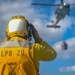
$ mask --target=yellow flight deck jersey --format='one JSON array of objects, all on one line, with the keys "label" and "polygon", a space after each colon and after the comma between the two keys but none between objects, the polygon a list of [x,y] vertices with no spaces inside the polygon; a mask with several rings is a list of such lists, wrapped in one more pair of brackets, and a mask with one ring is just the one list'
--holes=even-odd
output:
[{"label": "yellow flight deck jersey", "polygon": [[56,58],[56,54],[57,55],[54,49],[50,46],[44,41],[40,41],[42,42],[32,44],[28,41],[27,41],[24,39],[20,37],[12,37],[10,40],[3,42],[0,44],[0,75],[38,75],[39,63],[39,61],[50,61]]}]

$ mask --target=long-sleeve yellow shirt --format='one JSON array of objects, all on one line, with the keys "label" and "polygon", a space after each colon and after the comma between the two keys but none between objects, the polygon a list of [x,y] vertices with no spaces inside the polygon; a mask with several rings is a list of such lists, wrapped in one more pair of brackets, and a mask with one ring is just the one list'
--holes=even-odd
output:
[{"label": "long-sleeve yellow shirt", "polygon": [[[0,68],[1,72],[0,75],[2,74],[5,75],[7,75],[5,74],[9,75],[6,68],[6,70],[4,70],[3,66],[4,68],[4,64],[6,64],[6,65],[10,63],[14,63],[12,62],[16,63],[16,61],[19,65],[20,69],[18,69],[22,71],[20,71],[16,70],[16,72],[17,74],[15,75],[38,75],[38,72],[37,72],[39,68],[39,61],[51,61],[55,59],[57,55],[55,50],[49,45],[48,44],[47,42],[43,41],[42,41],[38,43],[31,44],[31,43],[27,41],[22,38],[18,37],[14,37],[12,38],[8,41],[5,42],[0,45],[0,64],[1,62],[0,67],[2,68],[1,70]],[[18,63],[18,62],[22,62],[23,63]],[[5,71],[5,73],[2,72]]]}]

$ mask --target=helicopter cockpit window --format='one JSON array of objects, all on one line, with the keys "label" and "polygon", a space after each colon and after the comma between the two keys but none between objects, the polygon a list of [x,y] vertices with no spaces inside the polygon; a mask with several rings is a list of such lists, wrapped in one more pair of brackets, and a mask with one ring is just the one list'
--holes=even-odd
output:
[{"label": "helicopter cockpit window", "polygon": [[57,8],[56,12],[55,13],[55,14],[59,14],[60,12],[60,8]]}]

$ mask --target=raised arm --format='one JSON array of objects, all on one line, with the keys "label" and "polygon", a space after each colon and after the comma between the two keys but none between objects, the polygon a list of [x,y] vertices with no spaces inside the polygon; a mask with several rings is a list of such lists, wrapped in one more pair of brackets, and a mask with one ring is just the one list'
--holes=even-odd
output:
[{"label": "raised arm", "polygon": [[35,40],[35,43],[33,44],[34,52],[34,56],[36,60],[46,61],[50,61],[55,59],[57,55],[56,51],[46,42],[41,39],[37,31],[32,24],[32,30],[33,36]]}]

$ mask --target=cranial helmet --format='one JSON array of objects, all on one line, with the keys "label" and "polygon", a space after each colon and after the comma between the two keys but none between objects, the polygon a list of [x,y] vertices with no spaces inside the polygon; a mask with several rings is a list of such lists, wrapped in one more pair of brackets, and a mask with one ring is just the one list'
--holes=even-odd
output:
[{"label": "cranial helmet", "polygon": [[15,16],[13,17],[12,17],[7,26],[6,31],[6,36],[9,38],[11,38],[15,36],[19,36],[25,38],[31,39],[31,35],[32,37],[31,32],[31,28],[28,22],[25,18],[26,17],[20,16]]}]

